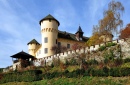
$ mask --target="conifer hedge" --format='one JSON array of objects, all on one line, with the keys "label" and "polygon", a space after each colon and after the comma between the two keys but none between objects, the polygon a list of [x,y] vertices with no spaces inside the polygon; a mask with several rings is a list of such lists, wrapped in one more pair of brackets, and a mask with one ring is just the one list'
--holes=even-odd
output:
[{"label": "conifer hedge", "polygon": [[17,72],[7,73],[3,74],[2,79],[1,77],[0,83],[13,82],[23,82],[21,81],[28,82],[37,81],[42,79],[42,74],[41,76],[42,72],[41,70],[29,70],[27,71],[21,72]]}]

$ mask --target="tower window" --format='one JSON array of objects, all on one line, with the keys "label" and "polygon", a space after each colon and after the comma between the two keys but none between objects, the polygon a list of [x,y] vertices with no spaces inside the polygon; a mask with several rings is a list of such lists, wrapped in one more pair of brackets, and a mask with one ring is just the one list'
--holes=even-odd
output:
[{"label": "tower window", "polygon": [[56,45],[57,43],[57,38],[56,40]]},{"label": "tower window", "polygon": [[67,48],[70,48],[70,44],[67,44]]},{"label": "tower window", "polygon": [[48,43],[48,37],[45,37],[44,40],[45,43]]},{"label": "tower window", "polygon": [[44,50],[45,54],[48,53],[48,48],[45,48]]},{"label": "tower window", "polygon": [[51,19],[49,19],[49,22],[51,22]]},{"label": "tower window", "polygon": [[61,45],[61,42],[58,42],[58,47],[62,46]]}]

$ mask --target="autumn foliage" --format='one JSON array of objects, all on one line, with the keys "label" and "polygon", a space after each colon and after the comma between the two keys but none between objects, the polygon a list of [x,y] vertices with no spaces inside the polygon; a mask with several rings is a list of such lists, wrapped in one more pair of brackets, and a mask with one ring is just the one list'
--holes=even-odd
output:
[{"label": "autumn foliage", "polygon": [[105,30],[106,31],[112,34],[112,33],[116,32],[117,34],[118,28],[118,27],[122,27],[123,23],[123,19],[122,21],[120,16],[122,15],[120,14],[124,12],[124,8],[122,4],[122,3],[117,1],[117,2],[114,0],[112,0],[108,5],[108,10],[105,10],[103,16],[104,14],[103,20],[102,18],[99,22],[100,31],[102,34]]},{"label": "autumn foliage", "polygon": [[54,46],[50,49],[56,53],[60,53],[66,51],[67,51],[67,47],[63,46]]},{"label": "autumn foliage", "polygon": [[81,46],[77,43],[76,43],[72,45],[72,50],[81,49],[83,47]]},{"label": "autumn foliage", "polygon": [[91,46],[94,45],[99,44],[104,41],[102,40],[104,39],[100,38],[100,34],[98,33],[94,33],[96,34],[92,34],[94,35],[90,37],[90,38],[86,43],[87,46]]},{"label": "autumn foliage", "polygon": [[120,31],[120,35],[119,38],[121,39],[125,38],[129,38],[130,36],[130,24],[128,24],[125,28]]}]

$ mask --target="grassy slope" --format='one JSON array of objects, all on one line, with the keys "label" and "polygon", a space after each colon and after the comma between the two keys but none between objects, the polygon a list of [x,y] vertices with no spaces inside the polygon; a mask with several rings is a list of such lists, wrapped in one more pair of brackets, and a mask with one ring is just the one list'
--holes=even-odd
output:
[{"label": "grassy slope", "polygon": [[[95,77],[85,76],[87,77],[75,78],[55,78],[48,80],[49,79],[44,79],[40,81],[28,82],[11,82],[3,84],[0,85],[130,85],[130,76],[128,77]],[[49,73],[50,72],[54,72],[56,71],[60,72],[63,71],[60,67],[54,67],[52,68],[48,68]],[[70,71],[71,71],[75,70],[79,68],[79,66],[70,66],[66,68]],[[125,63],[120,66],[122,67],[130,67],[130,62],[126,63]],[[42,68],[38,68],[41,69],[44,73],[44,69]]]},{"label": "grassy slope", "polygon": [[56,78],[48,80],[37,81],[33,82],[14,82],[10,83],[12,82],[3,84],[1,85],[130,85],[130,81],[128,80],[130,80],[130,76],[128,77],[88,77],[74,78]]}]

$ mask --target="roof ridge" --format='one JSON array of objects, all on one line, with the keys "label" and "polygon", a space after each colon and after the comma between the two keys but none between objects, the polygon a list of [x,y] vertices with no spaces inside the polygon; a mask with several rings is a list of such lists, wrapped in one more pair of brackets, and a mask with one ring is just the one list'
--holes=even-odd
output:
[{"label": "roof ridge", "polygon": [[32,39],[27,45],[35,43],[35,44],[39,44],[40,45],[36,39]]},{"label": "roof ridge", "polygon": [[40,26],[42,24],[40,23],[44,20],[46,20],[50,19],[54,20],[58,23],[58,27],[60,25],[59,21],[50,14],[48,14],[48,15],[39,21]]}]

